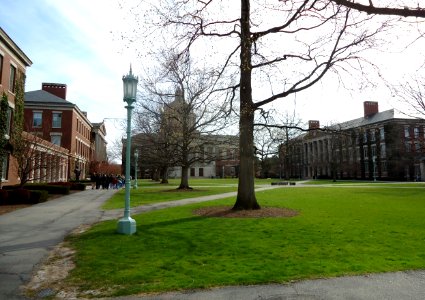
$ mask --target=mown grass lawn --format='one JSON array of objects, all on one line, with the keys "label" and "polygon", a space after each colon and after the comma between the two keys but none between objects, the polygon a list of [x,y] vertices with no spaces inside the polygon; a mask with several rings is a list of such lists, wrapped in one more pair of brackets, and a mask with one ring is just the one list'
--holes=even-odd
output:
[{"label": "mown grass lawn", "polygon": [[261,206],[287,207],[298,210],[300,215],[290,218],[209,218],[197,216],[191,212],[198,207],[216,205],[233,205],[234,198],[156,211],[134,216],[137,222],[137,232],[133,237],[116,234],[116,221],[102,222],[84,234],[67,238],[69,242],[77,251],[76,268],[66,281],[83,289],[101,289],[105,297],[146,292],[201,288],[214,286],[288,282],[292,280],[425,268],[425,190],[421,188],[363,188],[307,187],[303,188],[285,188],[256,193]]},{"label": "mown grass lawn", "polygon": [[[182,191],[176,190],[180,182],[180,179],[170,179],[168,184],[162,184],[149,180],[139,180],[137,189],[131,189],[130,202],[131,207],[134,207],[147,204],[161,202],[178,200],[224,193],[229,192],[237,191],[237,178],[232,178],[228,179],[190,179],[190,185],[194,189],[190,191]],[[123,188],[107,201],[103,204],[102,209],[116,209],[124,207],[125,190]],[[257,179],[254,184],[258,187],[262,185],[270,185],[273,180],[269,179]]]}]

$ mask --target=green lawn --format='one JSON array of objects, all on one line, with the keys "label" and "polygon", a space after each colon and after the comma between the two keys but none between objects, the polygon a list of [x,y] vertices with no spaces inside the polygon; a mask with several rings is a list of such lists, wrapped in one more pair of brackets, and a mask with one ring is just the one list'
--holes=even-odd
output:
[{"label": "green lawn", "polygon": [[376,182],[368,180],[339,180],[335,181],[326,179],[324,180],[321,179],[317,180],[311,180],[304,182],[304,184],[309,185],[351,185],[374,186],[380,186],[403,187],[424,187],[425,189],[425,182],[394,182],[376,181]]},{"label": "green lawn", "polygon": [[[138,189],[131,189],[130,198],[131,199],[130,204],[133,207],[153,203],[178,200],[189,198],[219,194],[229,192],[237,191],[237,178],[232,179],[191,179],[189,183],[193,190],[191,191],[182,191],[176,190],[180,182],[180,179],[170,179],[169,184],[162,184],[149,180],[138,180]],[[118,192],[110,199],[103,204],[102,209],[116,209],[124,207],[125,190],[123,189]],[[271,182],[277,180],[265,179],[258,179],[254,182],[257,188],[263,185],[270,186]]]},{"label": "green lawn", "polygon": [[287,282],[293,280],[425,268],[425,190],[421,188],[363,188],[307,187],[303,188],[285,188],[256,193],[261,205],[297,209],[300,215],[290,218],[208,218],[196,216],[192,212],[195,208],[214,205],[233,205],[234,198],[155,211],[135,216],[137,223],[137,232],[133,237],[116,234],[116,220],[100,223],[87,232],[67,239],[73,247],[77,249],[76,268],[66,281],[83,289],[101,289],[105,297],[146,292],[201,288],[216,286]]}]

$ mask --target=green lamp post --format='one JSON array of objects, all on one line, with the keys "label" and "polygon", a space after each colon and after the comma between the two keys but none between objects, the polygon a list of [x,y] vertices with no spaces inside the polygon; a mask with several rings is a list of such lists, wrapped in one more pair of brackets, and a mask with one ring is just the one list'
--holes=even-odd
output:
[{"label": "green lamp post", "polygon": [[117,232],[121,234],[131,235],[136,232],[136,221],[130,217],[130,159],[131,137],[131,116],[133,107],[133,103],[136,101],[136,97],[138,80],[139,79],[132,74],[131,64],[130,66],[130,70],[128,75],[123,76],[124,97],[123,99],[128,105],[124,107],[127,109],[127,131],[125,162],[125,203],[124,216],[118,221],[117,228]]},{"label": "green lamp post", "polygon": [[133,187],[135,188],[133,189],[137,189],[138,188],[137,175],[137,171],[138,165],[137,167],[139,155],[138,149],[135,149],[134,155],[135,161],[135,182]]}]

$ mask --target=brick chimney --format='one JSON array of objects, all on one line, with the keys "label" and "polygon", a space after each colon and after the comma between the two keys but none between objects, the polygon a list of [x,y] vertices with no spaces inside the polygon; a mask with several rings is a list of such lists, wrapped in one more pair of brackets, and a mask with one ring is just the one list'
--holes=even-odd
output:
[{"label": "brick chimney", "polygon": [[309,127],[310,131],[312,129],[316,129],[320,128],[320,122],[317,120],[309,120]]},{"label": "brick chimney", "polygon": [[364,117],[366,118],[370,117],[379,112],[378,106],[378,102],[372,101],[365,101],[364,104]]},{"label": "brick chimney", "polygon": [[42,90],[43,90],[50,93],[55,95],[65,100],[66,100],[66,96],[67,86],[66,84],[52,83],[42,83]]}]

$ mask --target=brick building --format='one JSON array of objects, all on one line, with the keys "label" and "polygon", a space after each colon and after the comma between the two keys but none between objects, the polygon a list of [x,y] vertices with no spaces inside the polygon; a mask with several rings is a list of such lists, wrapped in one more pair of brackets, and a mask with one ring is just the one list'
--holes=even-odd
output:
[{"label": "brick building", "polygon": [[24,127],[26,131],[43,139],[69,150],[69,157],[68,178],[74,178],[73,170],[78,167],[81,172],[80,178],[85,178],[88,174],[88,163],[94,158],[95,146],[92,137],[92,123],[88,120],[86,112],[81,111],[78,106],[66,100],[67,87],[65,84],[51,83],[42,83],[42,90],[31,91],[25,93],[25,122]]},{"label": "brick building", "polygon": [[[6,132],[6,136],[0,138],[8,140],[10,136],[11,129],[13,125],[12,121],[15,107],[16,83],[19,76],[25,76],[26,68],[32,65],[32,61],[27,56],[18,46],[6,33],[0,26],[0,96],[6,95],[8,102],[8,116]],[[19,180],[17,176],[17,167],[16,163],[11,155],[12,149],[10,143],[7,147],[7,153],[0,163],[3,165],[1,177],[2,182],[6,185],[10,185],[19,183]]]},{"label": "brick building", "polygon": [[310,178],[368,179],[397,180],[425,180],[425,120],[419,119],[396,118],[393,110],[379,112],[378,102],[366,101],[364,105],[364,117],[323,128],[320,128],[320,121],[310,121],[308,133],[303,134],[281,146],[280,157],[284,164],[283,168],[287,177]]}]

